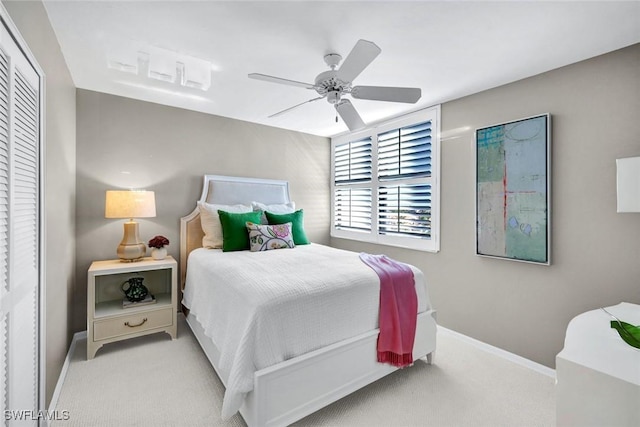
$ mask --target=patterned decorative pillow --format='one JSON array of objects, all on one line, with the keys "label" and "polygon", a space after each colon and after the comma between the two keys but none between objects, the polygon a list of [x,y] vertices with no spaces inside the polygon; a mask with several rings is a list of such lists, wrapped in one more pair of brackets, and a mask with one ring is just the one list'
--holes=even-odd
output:
[{"label": "patterned decorative pillow", "polygon": [[250,250],[253,252],[260,251],[264,251],[276,249],[293,248],[295,247],[292,235],[292,223],[281,224],[277,225],[263,225],[247,222],[246,225],[249,235]]}]

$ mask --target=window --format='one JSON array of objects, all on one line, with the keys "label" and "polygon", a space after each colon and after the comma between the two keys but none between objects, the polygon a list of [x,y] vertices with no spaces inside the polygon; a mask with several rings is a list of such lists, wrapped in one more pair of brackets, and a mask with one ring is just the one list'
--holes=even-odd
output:
[{"label": "window", "polygon": [[336,237],[435,252],[439,250],[439,106],[423,110],[358,132],[332,138],[332,192],[333,198],[331,235]]}]

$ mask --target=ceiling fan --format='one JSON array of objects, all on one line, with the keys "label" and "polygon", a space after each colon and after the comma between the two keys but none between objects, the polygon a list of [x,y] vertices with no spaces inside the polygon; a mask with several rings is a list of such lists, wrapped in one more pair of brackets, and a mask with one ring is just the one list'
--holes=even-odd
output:
[{"label": "ceiling fan", "polygon": [[256,73],[248,74],[249,78],[305,88],[315,90],[319,96],[288,108],[269,116],[269,118],[275,117],[290,111],[305,104],[326,98],[329,103],[333,104],[338,114],[348,127],[352,131],[364,128],[365,124],[351,102],[342,96],[349,95],[354,98],[359,99],[408,103],[416,103],[421,97],[421,88],[370,86],[352,86],[353,81],[382,51],[375,43],[361,39],[355,45],[341,66],[337,68],[343,57],[336,53],[331,53],[324,56],[325,63],[329,66],[331,70],[320,73],[312,84]]}]

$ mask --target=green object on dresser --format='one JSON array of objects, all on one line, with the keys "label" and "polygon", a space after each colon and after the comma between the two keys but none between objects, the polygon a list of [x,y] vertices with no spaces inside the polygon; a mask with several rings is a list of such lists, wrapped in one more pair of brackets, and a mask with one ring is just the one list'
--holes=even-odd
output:
[{"label": "green object on dresser", "polygon": [[640,326],[634,326],[628,323],[621,321],[615,320],[611,320],[611,327],[617,330],[621,338],[628,344],[636,348],[640,349]]},{"label": "green object on dresser", "polygon": [[125,295],[128,300],[132,302],[138,302],[143,300],[148,294],[148,290],[143,283],[144,277],[134,277],[129,279],[121,284],[121,289]]}]

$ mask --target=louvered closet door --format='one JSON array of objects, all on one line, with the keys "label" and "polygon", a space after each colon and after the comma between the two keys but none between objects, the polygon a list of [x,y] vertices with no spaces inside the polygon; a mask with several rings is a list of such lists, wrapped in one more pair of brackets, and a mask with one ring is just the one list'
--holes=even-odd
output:
[{"label": "louvered closet door", "polygon": [[[3,22],[0,40],[0,279],[1,283],[0,332],[0,366],[3,418],[8,425],[37,425],[39,394],[39,264],[40,223],[39,212],[39,151],[40,141],[39,118],[39,77],[11,36]],[[8,416],[6,411],[14,415]]]}]

